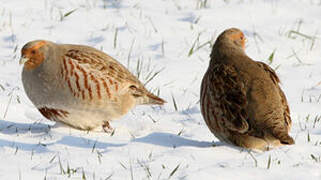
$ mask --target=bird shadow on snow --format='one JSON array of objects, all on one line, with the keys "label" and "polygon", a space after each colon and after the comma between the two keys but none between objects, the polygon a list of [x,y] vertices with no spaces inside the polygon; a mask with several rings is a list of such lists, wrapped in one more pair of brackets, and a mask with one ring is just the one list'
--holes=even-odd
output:
[{"label": "bird shadow on snow", "polygon": [[124,5],[122,3],[122,1],[114,0],[103,0],[103,8],[116,9],[124,8],[128,8],[130,6]]},{"label": "bird shadow on snow", "polygon": [[30,132],[30,133],[35,134],[48,133],[49,130],[50,132],[50,125],[42,123],[23,123],[13,122],[2,120],[0,120],[0,133],[9,135],[14,134],[22,134]]},{"label": "bird shadow on snow", "polygon": [[[0,120],[0,138],[2,134],[11,135],[15,135],[18,137],[22,134],[29,133],[31,138],[33,137],[40,142],[31,143],[21,142],[10,140],[0,139],[0,147],[9,147],[17,149],[15,150],[29,151],[40,152],[38,153],[45,152],[50,152],[50,147],[54,145],[64,145],[72,147],[84,148],[93,149],[93,148],[98,149],[105,149],[109,147],[118,147],[125,146],[127,143],[109,143],[103,142],[93,139],[77,136],[67,135],[63,135],[63,137],[59,139],[49,138],[53,136],[50,134],[51,128],[48,124],[40,123],[23,123],[11,122],[3,120]],[[48,136],[42,143],[37,136]],[[45,141],[50,141],[48,143]],[[60,137],[61,135],[57,136]]]},{"label": "bird shadow on snow", "polygon": [[108,143],[95,140],[82,137],[78,137],[72,136],[68,135],[70,136],[65,136],[61,139],[54,143],[52,144],[60,144],[70,146],[78,147],[82,148],[95,149],[105,149],[109,147],[119,147],[127,145],[127,143]]},{"label": "bird shadow on snow", "polygon": [[17,152],[20,151],[32,151],[38,153],[49,152],[49,151],[46,146],[43,145],[38,143],[36,144],[29,143],[25,143],[13,141],[8,140],[0,139],[0,148],[5,147],[10,147],[16,150],[13,150]]},{"label": "bird shadow on snow", "polygon": [[186,146],[197,147],[201,147],[203,148],[208,147],[212,147],[213,143],[211,142],[200,141],[188,139],[184,138],[175,134],[166,133],[157,132],[153,133],[152,133],[144,137],[134,139],[133,142],[139,142],[151,144],[168,147],[181,147]]}]

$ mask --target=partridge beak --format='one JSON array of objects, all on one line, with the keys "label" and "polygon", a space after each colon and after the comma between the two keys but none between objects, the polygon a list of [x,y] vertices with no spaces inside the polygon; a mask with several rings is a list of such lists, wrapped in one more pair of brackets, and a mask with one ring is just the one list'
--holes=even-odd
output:
[{"label": "partridge beak", "polygon": [[243,39],[242,46],[244,50],[247,42],[248,42],[247,38],[244,37]]},{"label": "partridge beak", "polygon": [[28,59],[30,58],[27,58],[23,56],[22,56],[19,61],[20,66],[21,65],[30,60]]}]

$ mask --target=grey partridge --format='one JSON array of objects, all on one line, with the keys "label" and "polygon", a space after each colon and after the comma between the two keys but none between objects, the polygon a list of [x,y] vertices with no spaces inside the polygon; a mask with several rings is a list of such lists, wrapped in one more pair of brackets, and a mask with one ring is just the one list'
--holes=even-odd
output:
[{"label": "grey partridge", "polygon": [[122,65],[114,59],[103,52],[89,46],[66,44],[57,44],[49,41],[41,40],[35,40],[27,43],[22,47],[20,64],[24,64],[22,75],[22,81],[26,94],[43,116],[50,120],[61,122],[78,129],[87,130],[92,130],[101,125],[107,131],[111,129],[109,122],[122,116],[137,105],[144,104],[152,104],[163,105],[165,101],[146,90],[142,83]]},{"label": "grey partridge", "polygon": [[202,80],[200,101],[201,105],[201,111],[207,125],[212,133],[221,141],[245,148],[252,149],[265,150],[282,145],[289,145],[295,143],[292,137],[289,136],[289,131],[291,127],[291,119],[287,100],[279,85],[279,79],[274,70],[264,63],[253,60],[245,54],[245,45],[246,39],[241,31],[235,28],[231,28],[226,30],[218,36],[210,54],[210,64]]}]

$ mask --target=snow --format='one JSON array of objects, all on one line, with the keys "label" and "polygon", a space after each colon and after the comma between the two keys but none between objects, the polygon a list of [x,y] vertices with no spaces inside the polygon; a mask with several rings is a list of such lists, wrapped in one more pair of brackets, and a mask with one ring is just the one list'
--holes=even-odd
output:
[{"label": "snow", "polygon": [[[0,179],[121,179],[292,179],[321,179],[321,87],[321,45],[320,41],[321,15],[321,0],[238,0],[234,1],[224,0],[133,0],[129,1],[115,0],[0,0],[0,165]],[[46,120],[33,106],[25,94],[21,82],[21,67],[18,63],[21,47],[27,42],[36,39],[45,39],[60,43],[86,44],[101,49],[117,59],[135,74],[140,73],[140,80],[146,82],[152,74],[161,71],[147,85],[148,89],[159,93],[168,103],[162,107],[139,106],[120,119],[111,123],[116,130],[113,135],[97,132],[86,132],[63,127],[52,127],[54,123]],[[282,82],[282,87],[289,101],[293,123],[291,134],[296,140],[296,145],[280,147],[267,152],[252,152],[219,142],[209,131],[200,113],[199,100],[200,83],[208,65],[211,48],[209,44],[213,42],[219,33],[230,27],[238,27],[244,31],[248,40],[246,53],[254,59],[269,63],[268,58],[275,51],[271,66],[275,68]],[[65,18],[64,15],[72,10],[76,10]],[[137,69],[137,63],[141,63],[141,68]]]}]

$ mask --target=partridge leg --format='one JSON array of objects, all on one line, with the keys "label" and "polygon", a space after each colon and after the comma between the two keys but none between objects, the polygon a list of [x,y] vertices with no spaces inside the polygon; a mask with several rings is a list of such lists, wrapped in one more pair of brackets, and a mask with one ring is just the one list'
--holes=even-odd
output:
[{"label": "partridge leg", "polygon": [[103,125],[102,126],[103,130],[107,133],[111,133],[115,130],[110,126],[109,121],[105,121]]}]

